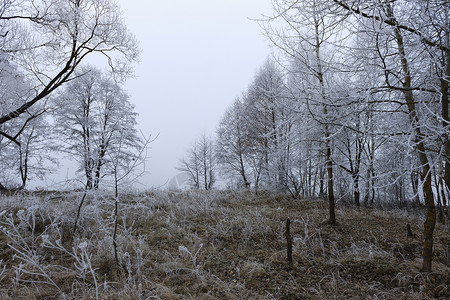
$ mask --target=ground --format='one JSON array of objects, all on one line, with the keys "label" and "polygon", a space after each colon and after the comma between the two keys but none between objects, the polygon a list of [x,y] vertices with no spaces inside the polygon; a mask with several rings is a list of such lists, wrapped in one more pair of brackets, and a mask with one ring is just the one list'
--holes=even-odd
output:
[{"label": "ground", "polygon": [[[89,194],[83,207],[77,233],[72,237],[77,206],[82,197],[82,192],[17,195],[1,196],[1,256],[5,270],[1,277],[1,299],[20,298],[52,299],[57,298],[78,299],[100,298],[107,299],[450,299],[449,227],[438,223],[435,231],[433,273],[420,273],[424,211],[359,208],[338,203],[336,208],[337,226],[327,225],[327,202],[319,199],[306,199],[294,200],[287,196],[261,192],[257,194],[246,191],[180,192],[154,191],[138,195],[124,195],[119,198],[119,211],[120,219],[117,238],[119,263],[116,263],[112,246],[114,198],[103,194]],[[287,218],[291,219],[291,233],[293,244],[293,263],[287,262],[285,227]],[[406,224],[410,225],[415,237],[407,238]]]}]

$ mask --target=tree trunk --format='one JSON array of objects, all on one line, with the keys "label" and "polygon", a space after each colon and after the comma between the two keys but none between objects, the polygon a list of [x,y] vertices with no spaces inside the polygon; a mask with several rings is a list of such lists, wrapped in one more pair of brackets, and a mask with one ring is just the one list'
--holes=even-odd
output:
[{"label": "tree trunk", "polygon": [[[447,197],[450,193],[450,143],[449,128],[450,124],[449,113],[449,98],[450,68],[450,51],[447,50],[443,58],[443,66],[445,66],[445,71],[442,75],[440,81],[441,103],[442,124],[442,128],[443,134],[442,138],[445,142],[444,143],[444,148],[445,154],[443,158],[444,167],[443,176],[440,180],[442,185],[442,196],[444,219],[448,216],[447,211]],[[447,4],[445,7],[445,14],[447,18],[445,37],[443,40],[446,42],[447,49],[450,44],[450,30],[449,7]]]},{"label": "tree trunk", "polygon": [[424,191],[425,202],[427,211],[426,219],[424,223],[424,234],[423,257],[423,261],[422,272],[432,272],[432,260],[433,238],[433,234],[436,222],[436,212],[431,182],[430,169],[428,164],[428,160],[424,151],[423,143],[419,143],[419,155],[422,165],[422,178],[424,183],[423,187]]},{"label": "tree trunk", "polygon": [[335,206],[334,192],[333,181],[333,163],[331,159],[331,148],[329,144],[328,133],[326,136],[326,162],[328,178],[327,185],[328,191],[329,213],[329,224],[332,225],[336,225]]},{"label": "tree trunk", "polygon": [[28,142],[25,149],[25,151],[22,151],[21,145],[19,151],[20,155],[20,159],[19,163],[20,163],[19,169],[21,177],[22,183],[18,190],[20,190],[24,189],[26,185],[28,176],[28,150],[29,152],[28,146]]},{"label": "tree trunk", "polygon": [[240,152],[239,154],[240,171],[244,184],[244,185],[247,190],[250,186],[250,184],[247,179],[245,172],[245,168],[242,155]]},{"label": "tree trunk", "polygon": [[[403,94],[408,108],[410,123],[415,133],[415,143],[421,165],[421,177],[423,184],[423,188],[425,203],[427,210],[426,219],[424,223],[423,263],[422,268],[422,272],[431,272],[432,268],[432,264],[433,234],[436,222],[436,212],[433,194],[429,162],[427,156],[422,134],[419,125],[419,119],[416,112],[414,98],[411,89],[411,78],[402,36],[399,28],[395,26],[394,31],[399,52],[404,79],[403,82]],[[388,6],[389,17],[393,17],[392,9]]]},{"label": "tree trunk", "polygon": [[79,218],[81,214],[81,210],[87,195],[87,189],[85,189],[83,196],[78,207],[77,212],[76,218],[74,224],[73,232],[72,235],[72,239],[73,239],[75,234],[77,230],[77,226],[79,219]]},{"label": "tree trunk", "polygon": [[358,208],[360,205],[360,199],[359,182],[359,178],[358,174],[353,174],[354,190],[354,198],[355,204]]},{"label": "tree trunk", "polygon": [[117,266],[119,266],[118,252],[117,249],[117,240],[118,218],[118,204],[119,200],[118,189],[118,179],[117,175],[118,169],[117,171],[117,166],[115,166],[114,171],[115,194],[114,217],[114,221],[113,242],[113,246],[115,261]]},{"label": "tree trunk", "polygon": [[418,186],[419,188],[419,179],[418,175],[414,172],[411,172],[410,177],[411,182],[413,191],[413,203],[414,203],[418,206],[416,207],[420,207],[420,200]]},{"label": "tree trunk", "polygon": [[[327,173],[327,188],[328,192],[329,212],[329,225],[336,225],[335,208],[334,190],[333,181],[333,163],[331,157],[330,133],[329,126],[326,119],[325,119],[324,124],[325,152],[326,165]],[[321,96],[323,103],[322,107],[324,118],[328,117],[328,110],[326,104],[325,84],[323,76],[322,64],[320,54],[320,36],[319,27],[320,22],[314,14],[315,32],[315,52],[317,63],[317,79],[319,80],[321,91]]]},{"label": "tree trunk", "polygon": [[438,222],[445,225],[445,221],[444,214],[442,196],[440,183],[442,182],[439,180],[440,174],[441,173],[434,168],[434,173],[433,171],[434,177],[434,181],[437,201],[437,222]]},{"label": "tree trunk", "polygon": [[85,166],[86,184],[86,186],[85,184],[87,190],[91,190],[93,186],[92,169],[92,168],[89,162],[87,162],[86,161]]},{"label": "tree trunk", "polygon": [[[449,191],[450,189],[450,143],[448,131],[448,127],[450,126],[449,111],[449,98],[448,94],[450,77],[450,51],[446,51],[446,70],[444,75],[441,79],[441,91],[442,119],[442,123],[444,135],[443,137],[445,142],[444,144],[445,152],[445,156],[444,179],[446,186],[446,190]],[[450,38],[447,32],[447,43],[449,43]]]}]

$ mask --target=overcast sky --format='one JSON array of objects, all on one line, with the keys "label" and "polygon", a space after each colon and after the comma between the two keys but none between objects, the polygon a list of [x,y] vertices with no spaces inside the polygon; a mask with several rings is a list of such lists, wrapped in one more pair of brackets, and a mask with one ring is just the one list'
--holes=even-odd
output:
[{"label": "overcast sky", "polygon": [[250,20],[269,14],[271,10],[270,0],[174,0],[168,1],[118,0],[124,15],[124,22],[139,41],[142,52],[140,62],[136,67],[136,78],[128,80],[126,87],[139,115],[138,121],[141,130],[148,134],[161,134],[151,146],[147,168],[150,173],[142,181],[148,188],[160,186],[179,173],[176,169],[178,161],[185,153],[193,141],[203,133],[214,134],[216,126],[225,110],[246,88],[259,68],[270,54],[269,43],[263,35],[257,22]]}]

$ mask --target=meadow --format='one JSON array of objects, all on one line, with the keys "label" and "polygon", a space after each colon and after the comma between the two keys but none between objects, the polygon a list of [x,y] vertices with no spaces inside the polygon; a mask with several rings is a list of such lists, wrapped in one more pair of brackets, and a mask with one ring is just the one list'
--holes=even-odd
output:
[{"label": "meadow", "polygon": [[[172,192],[156,190],[144,193],[121,195],[118,200],[119,214],[116,239],[117,261],[113,249],[115,197],[103,192],[88,193],[81,211],[77,228],[74,234],[74,222],[83,192],[36,192],[0,195],[0,299],[448,299],[450,292],[449,226],[438,223],[435,231],[433,273],[421,273],[422,236],[424,212],[420,209],[401,209],[389,207],[357,208],[338,202],[336,208],[337,226],[327,225],[327,202],[320,199],[306,199],[294,200],[287,196],[267,192],[231,191],[196,191]],[[290,239],[292,243],[292,262],[287,261],[286,221],[290,219]],[[406,227],[409,223],[414,236],[408,237]]]}]

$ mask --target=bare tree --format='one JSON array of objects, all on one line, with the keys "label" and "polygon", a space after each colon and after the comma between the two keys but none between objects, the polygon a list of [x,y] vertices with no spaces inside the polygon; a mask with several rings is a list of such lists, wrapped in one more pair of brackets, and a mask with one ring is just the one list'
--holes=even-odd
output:
[{"label": "bare tree", "polygon": [[[142,135],[130,149],[129,139],[127,130],[120,130],[115,151],[107,153],[110,161],[107,172],[112,178],[112,182],[114,189],[114,219],[113,242],[113,248],[116,264],[119,265],[119,262],[117,238],[119,218],[119,206],[120,200],[119,187],[126,184],[131,185],[135,184],[138,178],[145,173],[145,165],[147,157],[147,152],[149,145],[158,137],[146,136]],[[75,224],[76,227],[77,222]]]},{"label": "bare tree", "polygon": [[247,188],[249,188],[251,183],[249,177],[249,166],[248,157],[250,154],[251,144],[251,140],[248,134],[248,122],[246,122],[245,113],[243,104],[238,97],[227,110],[221,120],[217,129],[216,155],[218,162],[223,168],[224,172],[228,174],[228,177],[236,177],[240,178],[239,182],[241,182],[240,186]]},{"label": "bare tree", "polygon": [[284,88],[283,75],[272,60],[268,59],[256,74],[243,97],[243,101],[248,131],[247,135],[251,146],[253,159],[254,173],[258,175],[258,185],[262,185],[265,189],[283,189],[285,184],[284,167],[284,150],[283,139],[285,132],[283,127],[285,109],[279,104],[285,92]]},{"label": "bare tree", "polygon": [[343,43],[344,39],[337,36],[343,24],[337,21],[334,14],[329,8],[329,4],[325,1],[316,0],[306,1],[280,1],[274,0],[273,5],[275,11],[274,17],[266,20],[264,24],[266,34],[274,45],[288,58],[289,63],[295,62],[298,71],[302,73],[302,82],[297,83],[303,85],[299,99],[306,102],[308,111],[313,119],[322,126],[322,139],[327,175],[327,194],[329,205],[329,224],[336,224],[333,168],[333,128],[338,118],[337,111],[339,107],[340,91],[335,92],[334,79],[339,71],[339,63],[340,56],[335,45]]},{"label": "bare tree", "polygon": [[86,178],[86,189],[97,189],[103,176],[103,168],[109,163],[108,154],[117,151],[118,140],[124,149],[138,147],[140,140],[136,130],[136,114],[127,94],[123,90],[121,86],[95,68],[81,68],[81,76],[69,83],[66,88],[55,100],[57,108],[55,114],[57,128],[66,146],[64,150],[77,160]]},{"label": "bare tree", "polygon": [[200,189],[201,183],[201,172],[200,159],[198,155],[198,147],[197,143],[194,143],[193,147],[188,150],[187,157],[181,159],[179,163],[180,164],[177,168],[178,170],[186,173],[189,177],[189,181],[192,188],[196,189]]},{"label": "bare tree", "polygon": [[[118,75],[127,75],[130,71],[130,63],[137,58],[139,51],[134,37],[127,31],[120,18],[120,11],[114,1],[104,0],[72,0],[66,1],[46,0],[36,1],[3,1],[0,5],[0,57],[15,65],[31,87],[27,94],[17,94],[12,105],[6,109],[2,110],[0,117],[0,126],[29,113],[31,108],[51,94],[60,86],[71,79],[74,71],[85,58],[95,53],[105,56],[113,71]],[[17,137],[6,133],[2,128],[0,134],[17,143]],[[21,123],[26,123],[27,119]]]},{"label": "bare tree", "polygon": [[[42,178],[50,171],[51,165],[56,160],[48,153],[53,149],[50,142],[51,131],[47,121],[43,116],[47,109],[45,101],[31,108],[25,113],[12,121],[0,125],[0,157],[2,173],[0,187],[11,189],[24,188],[30,175]],[[31,86],[25,77],[13,63],[0,53],[0,114],[7,113],[15,104],[18,97],[26,97],[30,95],[31,91]]]},{"label": "bare tree", "polygon": [[42,180],[50,173],[54,170],[54,166],[59,163],[54,154],[58,147],[52,139],[53,134],[47,121],[43,118],[36,118],[28,122],[18,139],[19,144],[13,143],[3,137],[0,137],[0,158],[3,162],[0,167],[0,171],[2,180],[1,186],[5,189],[11,190],[18,189],[25,189],[29,179],[37,178]]},{"label": "bare tree", "polygon": [[208,190],[212,189],[216,180],[216,161],[214,149],[214,143],[212,139],[204,134],[195,142],[191,149],[188,150],[188,157],[180,160],[180,164],[177,169],[188,174],[190,179],[191,186],[196,189],[201,189]]},{"label": "bare tree", "polygon": [[[431,272],[432,260],[433,235],[436,219],[436,215],[432,183],[432,173],[439,169],[432,166],[439,162],[445,166],[442,173],[443,181],[448,182],[450,174],[446,169],[449,164],[448,139],[448,87],[450,71],[449,24],[449,13],[450,9],[447,1],[366,1],[363,6],[359,1],[342,1],[334,0],[337,6],[344,9],[362,25],[364,32],[372,36],[372,50],[377,56],[375,60],[378,67],[378,72],[384,76],[384,84],[376,87],[377,91],[388,94],[390,99],[401,99],[397,101],[389,100],[392,106],[396,105],[396,111],[406,114],[410,127],[407,131],[410,138],[408,146],[415,149],[419,163],[417,168],[411,168],[411,174],[419,171],[423,189],[423,193],[427,210],[427,217],[424,224],[424,249],[422,271]],[[413,179],[413,188],[418,189]]]}]

